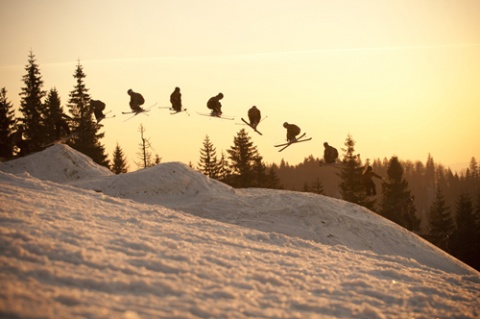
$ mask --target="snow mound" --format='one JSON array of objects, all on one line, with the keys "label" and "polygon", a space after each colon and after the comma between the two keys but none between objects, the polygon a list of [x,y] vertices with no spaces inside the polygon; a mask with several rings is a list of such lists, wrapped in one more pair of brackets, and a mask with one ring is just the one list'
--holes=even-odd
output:
[{"label": "snow mound", "polygon": [[0,163],[0,170],[12,174],[18,174],[27,173],[32,176],[42,180],[46,180],[61,183],[68,183],[84,179],[88,179],[101,176],[110,176],[114,174],[105,167],[97,164],[89,157],[81,153],[76,151],[64,144],[57,144],[40,152],[6,162]]},{"label": "snow mound", "polygon": [[188,198],[194,199],[201,195],[218,196],[235,193],[234,189],[227,185],[210,178],[194,170],[183,163],[175,162],[168,162],[129,173],[93,179],[87,179],[74,183],[75,186],[98,191],[110,196],[131,199],[138,202],[153,204],[160,204],[172,201],[176,202],[180,199]]}]

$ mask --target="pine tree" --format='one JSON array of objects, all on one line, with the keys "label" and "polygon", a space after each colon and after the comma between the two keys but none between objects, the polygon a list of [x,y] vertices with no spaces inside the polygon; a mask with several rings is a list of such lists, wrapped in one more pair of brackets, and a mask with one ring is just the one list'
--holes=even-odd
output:
[{"label": "pine tree", "polygon": [[[479,235],[480,237],[480,191],[476,196],[477,198],[475,210],[474,215],[474,221],[477,226],[477,235]],[[479,243],[480,245],[480,241],[479,239]]]},{"label": "pine tree", "polygon": [[13,156],[14,139],[13,130],[15,121],[14,118],[14,112],[13,107],[11,103],[7,98],[7,91],[4,86],[0,91],[0,161],[11,159]]},{"label": "pine tree", "polygon": [[245,130],[246,129],[241,129],[234,138],[234,145],[227,151],[229,155],[229,159],[231,163],[230,167],[232,171],[229,180],[230,185],[236,187],[249,187],[255,184],[255,178],[253,170],[255,160],[258,156],[258,152],[256,148]]},{"label": "pine tree", "polygon": [[25,148],[21,151],[25,154],[41,150],[43,145],[47,142],[44,137],[44,122],[45,118],[44,109],[42,102],[42,99],[47,93],[42,89],[43,85],[43,81],[37,64],[33,52],[30,52],[27,66],[25,68],[27,74],[23,76],[23,81],[25,85],[20,93],[21,99],[21,103],[20,110],[23,116],[19,119],[24,130],[25,142]]},{"label": "pine tree", "polygon": [[57,136],[56,135],[56,129],[55,118],[57,114],[64,114],[63,107],[61,106],[61,102],[60,97],[58,91],[53,87],[48,93],[44,104],[46,117],[45,122],[45,139],[50,142],[56,140]]},{"label": "pine tree", "polygon": [[203,147],[200,151],[200,159],[198,163],[198,168],[200,172],[207,176],[211,178],[218,179],[219,177],[219,164],[217,160],[216,149],[207,134],[203,142]]},{"label": "pine tree", "polygon": [[456,227],[453,238],[452,243],[451,251],[454,256],[466,263],[470,265],[474,264],[478,258],[476,248],[478,244],[476,235],[478,225],[475,224],[475,215],[472,201],[469,194],[462,193],[457,200],[455,212],[455,221]]},{"label": "pine tree", "polygon": [[265,163],[263,162],[263,158],[259,155],[258,155],[254,158],[253,163],[252,169],[253,177],[252,182],[249,187],[266,187],[268,183],[268,179],[267,170]]},{"label": "pine tree", "polygon": [[[478,192],[476,197],[477,197],[476,205],[473,218],[474,218],[474,223],[476,230],[473,241],[475,242],[474,247],[472,247],[474,256],[480,256],[480,192]],[[480,271],[480,258],[474,258],[474,259],[470,265],[479,271]]]},{"label": "pine tree", "polygon": [[77,132],[76,136],[70,140],[69,144],[75,149],[84,154],[92,158],[93,161],[104,166],[109,167],[109,163],[105,151],[105,147],[100,143],[100,139],[104,137],[104,133],[98,133],[100,127],[96,125],[93,119],[93,110],[90,106],[90,97],[87,89],[84,83],[85,73],[83,72],[83,68],[79,62],[73,75],[76,80],[76,84],[70,94],[69,105],[70,113],[73,115],[74,125],[73,131]]},{"label": "pine tree", "polygon": [[111,171],[116,174],[127,173],[128,171],[127,161],[122,149],[121,148],[117,142],[113,155],[113,163],[111,167]]},{"label": "pine tree", "polygon": [[312,193],[319,194],[324,194],[324,190],[322,182],[321,183],[320,178],[317,177],[315,181],[311,184],[310,190]]},{"label": "pine tree", "polygon": [[227,160],[224,152],[222,152],[217,166],[218,168],[218,180],[228,184],[228,181],[231,174],[231,170],[230,170],[228,161]]},{"label": "pine tree", "polygon": [[341,179],[340,186],[340,193],[343,199],[349,202],[355,203],[366,207],[372,209],[375,202],[367,199],[364,188],[361,182],[362,170],[362,162],[359,155],[354,154],[355,150],[354,148],[355,142],[349,134],[345,141],[346,148],[342,149],[344,152],[341,169],[339,175]]},{"label": "pine tree", "polygon": [[276,189],[281,189],[283,188],[277,175],[275,168],[272,165],[268,170],[266,183],[264,186],[265,188]]},{"label": "pine tree", "polygon": [[398,158],[394,156],[389,161],[387,172],[387,179],[382,184],[382,196],[381,215],[410,230],[415,231],[419,229],[420,222],[415,213],[415,208],[410,190],[408,190],[408,182],[403,177],[403,168]]},{"label": "pine tree", "polygon": [[429,235],[430,241],[438,247],[446,251],[447,247],[448,238],[452,235],[454,228],[454,224],[450,209],[447,205],[443,194],[439,186],[436,194],[436,199],[432,205],[429,216],[430,224]]},{"label": "pine tree", "polygon": [[304,182],[302,190],[302,192],[311,192],[311,190],[310,185],[306,182]]},{"label": "pine tree", "polygon": [[310,184],[309,184],[306,182],[304,183],[303,188],[303,192],[308,192],[316,194],[324,194],[324,192],[323,185],[318,177]]},{"label": "pine tree", "polygon": [[480,168],[478,163],[475,157],[472,157],[469,166],[467,170],[468,177],[466,181],[468,190],[471,195],[472,196],[476,196],[475,195],[480,193]]}]

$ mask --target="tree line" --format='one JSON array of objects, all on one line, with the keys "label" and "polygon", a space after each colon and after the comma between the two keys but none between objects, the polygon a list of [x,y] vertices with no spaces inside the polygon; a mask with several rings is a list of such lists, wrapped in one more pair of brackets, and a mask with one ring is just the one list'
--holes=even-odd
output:
[{"label": "tree line", "polygon": [[[280,164],[266,164],[246,131],[242,128],[233,139],[233,144],[226,153],[218,154],[210,138],[206,136],[201,147],[197,165],[189,165],[207,176],[237,188],[254,187],[303,191],[326,195],[361,205],[422,236],[437,246],[470,265],[480,270],[480,176],[478,163],[474,157],[465,172],[458,174],[437,163],[429,156],[425,164],[419,161],[400,161],[397,157],[363,161],[355,150],[355,140],[348,134],[337,166],[320,166],[320,159],[310,155],[301,163],[293,166],[282,160]],[[44,90],[40,71],[34,55],[30,52],[21,90],[20,117],[15,118],[12,103],[8,101],[6,88],[0,89],[0,159],[7,160],[42,150],[44,145],[55,139],[55,124],[52,120],[52,114],[64,113],[58,92],[54,87],[48,92]],[[108,167],[116,174],[128,172],[125,155],[117,142],[110,164],[105,152],[105,148],[100,142],[104,135],[93,120],[93,110],[89,105],[90,97],[84,81],[85,74],[79,62],[74,73],[75,82],[67,103],[71,118],[72,129],[80,133],[68,141],[68,145],[91,158],[98,164]],[[376,198],[367,196],[361,182],[361,176],[365,166],[371,166],[383,179],[377,183],[381,190]],[[138,167],[148,167],[160,163],[161,159],[158,155],[152,161],[150,149],[150,141],[145,135],[145,128],[140,126],[141,140],[138,156],[141,160]]]},{"label": "tree line", "polygon": [[[58,91],[54,87],[48,91],[44,90],[42,76],[33,52],[30,52],[25,69],[26,73],[22,78],[24,85],[21,89],[21,97],[19,110],[21,115],[16,119],[12,104],[7,98],[7,92],[5,88],[0,89],[0,131],[1,149],[0,157],[7,160],[18,156],[22,156],[42,150],[48,144],[55,140],[58,135],[58,128],[55,120],[57,116],[65,114]],[[67,106],[70,114],[69,119],[69,128],[78,133],[67,142],[70,146],[80,152],[85,154],[98,164],[109,167],[109,163],[104,147],[99,140],[104,137],[104,133],[99,132],[100,128],[93,119],[93,110],[90,106],[90,96],[84,82],[86,76],[80,63],[78,63],[74,72],[75,83],[69,95]]]}]

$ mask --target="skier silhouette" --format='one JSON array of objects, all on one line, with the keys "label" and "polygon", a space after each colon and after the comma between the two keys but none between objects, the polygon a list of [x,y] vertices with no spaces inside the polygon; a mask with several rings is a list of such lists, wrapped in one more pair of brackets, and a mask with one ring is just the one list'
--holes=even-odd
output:
[{"label": "skier silhouette", "polygon": [[337,149],[331,146],[326,142],[324,144],[324,159],[326,163],[331,164],[335,163],[338,158],[338,153]]},{"label": "skier silhouette", "polygon": [[105,118],[105,114],[103,114],[103,110],[105,109],[106,105],[102,101],[98,100],[91,100],[90,103],[90,105],[94,112],[95,117],[97,121],[97,125],[102,120]]},{"label": "skier silhouette", "polygon": [[286,122],[283,125],[283,127],[287,129],[287,134],[286,136],[287,140],[289,143],[297,141],[296,140],[296,136],[300,134],[301,130],[298,126],[294,124],[290,124]]},{"label": "skier silhouette", "polygon": [[248,116],[250,124],[255,130],[260,121],[261,117],[261,113],[259,109],[255,106],[252,106],[248,111]]},{"label": "skier silhouette", "polygon": [[73,120],[72,118],[66,115],[62,112],[60,110],[57,112],[55,112],[52,116],[56,134],[56,138],[59,139],[62,137],[62,130],[64,136],[67,136],[71,134],[71,131],[67,122],[67,120]]},{"label": "skier silhouette", "polygon": [[381,179],[383,178],[377,174],[373,172],[373,170],[371,166],[367,166],[367,167],[363,174],[362,175],[361,180],[365,188],[367,197],[368,196],[375,196],[376,194],[376,188],[375,184],[372,179],[374,177]]},{"label": "skier silhouette", "polygon": [[182,110],[182,106],[180,88],[176,86],[174,90],[170,96],[170,101],[172,105],[172,109],[177,112],[183,111]]},{"label": "skier silhouette", "polygon": [[133,112],[137,112],[136,113],[144,111],[141,107],[141,105],[143,105],[145,101],[142,95],[139,93],[134,92],[132,89],[130,89],[126,92],[130,95],[130,102],[129,104]]},{"label": "skier silhouette", "polygon": [[220,116],[222,113],[221,109],[222,105],[221,106],[220,100],[223,99],[224,95],[221,93],[219,93],[219,94],[215,96],[210,98],[207,103],[207,107],[212,110],[211,113],[212,116]]}]

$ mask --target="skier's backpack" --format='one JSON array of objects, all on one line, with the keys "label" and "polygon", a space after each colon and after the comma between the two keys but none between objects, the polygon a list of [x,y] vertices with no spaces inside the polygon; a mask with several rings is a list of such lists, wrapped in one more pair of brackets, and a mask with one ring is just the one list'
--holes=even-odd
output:
[{"label": "skier's backpack", "polygon": [[104,103],[101,101],[96,101],[97,103],[95,104],[95,108],[98,110],[102,111],[104,110],[106,106],[105,103]]},{"label": "skier's backpack", "polygon": [[295,136],[299,134],[300,134],[301,130],[298,126],[294,125],[293,125],[291,129],[293,135]]},{"label": "skier's backpack", "polygon": [[215,109],[216,105],[216,101],[215,101],[214,97],[213,97],[209,99],[207,103],[207,108],[212,109],[212,110]]},{"label": "skier's backpack", "polygon": [[138,105],[143,105],[145,102],[144,98],[141,94],[137,93],[137,101]]},{"label": "skier's backpack", "polygon": [[334,160],[335,161],[338,157],[338,150],[336,148],[332,147],[332,157]]}]

